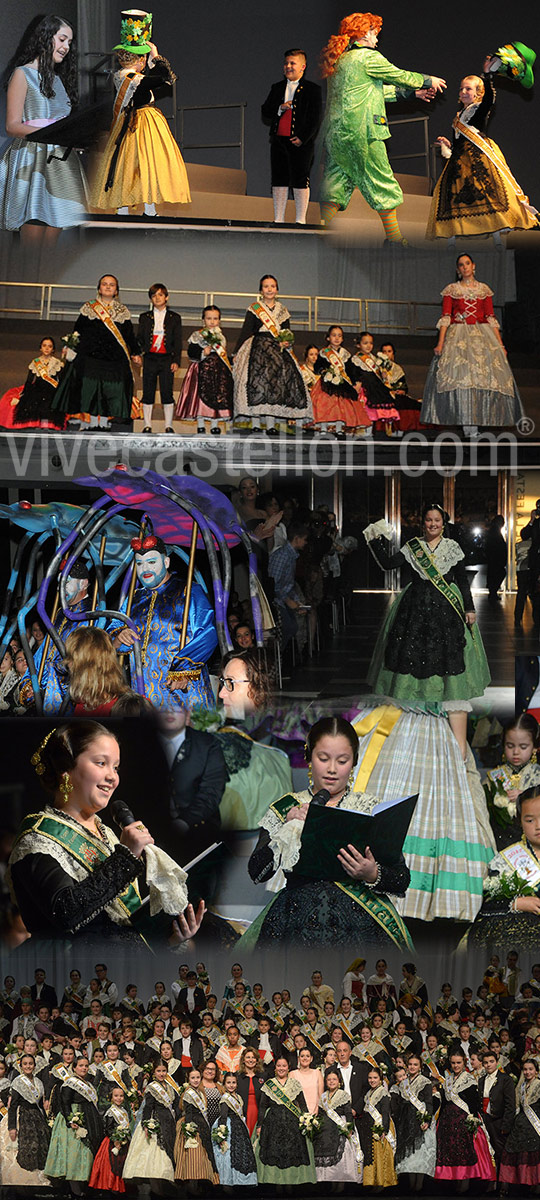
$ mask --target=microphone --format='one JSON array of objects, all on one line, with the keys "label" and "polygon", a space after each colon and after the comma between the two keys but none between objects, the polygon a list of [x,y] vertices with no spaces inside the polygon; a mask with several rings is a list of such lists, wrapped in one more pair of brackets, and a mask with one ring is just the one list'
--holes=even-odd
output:
[{"label": "microphone", "polygon": [[109,811],[112,819],[119,829],[122,830],[127,826],[135,822],[136,819],[127,804],[122,799],[114,799],[109,806]]},{"label": "microphone", "polygon": [[325,806],[330,799],[330,794],[328,790],[323,788],[318,791],[313,797],[311,801],[311,805],[320,806]]}]

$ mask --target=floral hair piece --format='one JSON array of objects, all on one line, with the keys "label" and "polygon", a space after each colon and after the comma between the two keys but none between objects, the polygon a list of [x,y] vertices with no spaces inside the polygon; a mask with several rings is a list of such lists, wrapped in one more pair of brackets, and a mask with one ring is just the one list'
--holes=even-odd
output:
[{"label": "floral hair piece", "polygon": [[56,727],[54,727],[45,737],[39,746],[36,752],[32,755],[30,760],[31,764],[34,768],[36,774],[40,776],[44,774],[46,769],[41,760],[41,754],[51,737],[56,731]]}]

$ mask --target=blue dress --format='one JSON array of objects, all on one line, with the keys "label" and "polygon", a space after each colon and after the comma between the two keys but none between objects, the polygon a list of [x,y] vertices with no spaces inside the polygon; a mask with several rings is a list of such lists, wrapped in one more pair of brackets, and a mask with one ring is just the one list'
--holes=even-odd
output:
[{"label": "blue dress", "polygon": [[[28,222],[39,223],[58,228],[78,226],[86,219],[86,182],[79,155],[73,150],[64,161],[64,149],[53,145],[29,141],[25,138],[14,138],[0,162],[0,227],[15,231]],[[23,111],[23,122],[46,118],[57,120],[70,114],[71,103],[60,77],[55,78],[55,95],[49,99],[40,92],[38,70],[27,65],[16,69],[24,74],[27,84],[27,91]]]},{"label": "blue dress", "polygon": [[217,1144],[214,1145],[215,1160],[219,1175],[219,1181],[222,1186],[245,1186],[256,1187],[257,1181],[256,1162],[248,1130],[243,1113],[243,1102],[238,1094],[225,1093],[220,1101],[219,1117],[213,1127],[213,1133],[219,1125],[227,1125],[227,1149],[223,1152]]}]

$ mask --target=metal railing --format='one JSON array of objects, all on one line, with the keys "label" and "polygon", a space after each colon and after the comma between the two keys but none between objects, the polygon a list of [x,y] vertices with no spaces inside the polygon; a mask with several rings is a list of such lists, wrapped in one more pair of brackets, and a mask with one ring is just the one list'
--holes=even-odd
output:
[{"label": "metal railing", "polygon": [[[216,105],[203,105],[179,106],[176,111],[179,115],[179,142],[183,153],[189,150],[230,149],[238,149],[240,153],[240,170],[245,171],[245,111],[247,106],[246,102],[233,103]],[[185,112],[199,112],[233,110],[240,110],[240,136],[238,141],[210,142],[185,142]]]},{"label": "metal railing", "polygon": [[[440,301],[396,300],[392,298],[346,297],[280,293],[280,299],[289,307],[293,327],[318,333],[337,320],[346,330],[366,329],[398,334],[429,335],[433,334],[440,309]],[[0,317],[13,315],[39,318],[46,321],[68,319],[76,316],[85,296],[89,297],[90,289],[86,284],[38,283],[0,280]],[[170,307],[179,310],[185,319],[199,321],[202,307],[215,303],[221,308],[224,321],[231,325],[242,325],[246,309],[256,297],[254,293],[245,292],[170,288]],[[123,287],[121,296],[127,306],[142,310],[148,306],[148,293],[146,288]],[[18,302],[17,289],[25,289],[35,302],[25,308]],[[7,289],[16,298],[12,305],[5,302],[1,289]],[[426,310],[433,311],[433,322],[426,321]],[[495,311],[501,321],[503,309],[499,306]],[[342,310],[347,305],[351,306],[350,315]]]},{"label": "metal railing", "polygon": [[417,152],[404,154],[398,153],[394,153],[393,150],[387,148],[389,158],[393,161],[397,159],[404,160],[418,159],[419,158],[424,160],[424,172],[430,192],[432,185],[432,177],[430,155],[429,128],[429,118],[426,116],[415,116],[413,117],[403,117],[393,119],[388,122],[389,128],[393,126],[409,124],[422,124],[423,128],[423,150]]}]

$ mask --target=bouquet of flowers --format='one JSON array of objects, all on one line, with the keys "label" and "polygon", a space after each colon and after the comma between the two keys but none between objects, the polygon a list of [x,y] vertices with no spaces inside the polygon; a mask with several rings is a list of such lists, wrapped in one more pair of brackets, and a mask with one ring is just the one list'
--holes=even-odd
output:
[{"label": "bouquet of flowers", "polygon": [[341,385],[343,378],[342,374],[336,366],[330,365],[324,374],[324,382],[325,382],[333,386]]},{"label": "bouquet of flowers", "polygon": [[228,1132],[226,1124],[218,1124],[212,1131],[212,1142],[217,1145],[222,1153],[226,1152],[228,1148],[228,1144],[227,1140]]},{"label": "bouquet of flowers", "polygon": [[323,1122],[321,1117],[318,1114],[304,1113],[300,1116],[299,1125],[302,1135],[311,1141],[313,1141],[322,1128]]},{"label": "bouquet of flowers", "polygon": [[[190,724],[194,728],[207,733],[217,733],[223,724],[223,717],[221,713],[214,709],[208,709],[196,706],[190,710]],[[208,975],[205,979],[208,980]]]},{"label": "bouquet of flowers", "polygon": [[523,896],[536,896],[536,890],[514,870],[506,868],[499,873],[488,876],[483,885],[484,895],[488,900],[507,899],[511,900]]},{"label": "bouquet of flowers", "polygon": [[213,349],[221,345],[221,337],[213,330],[205,327],[201,332],[202,337],[206,344]]},{"label": "bouquet of flowers", "polygon": [[80,334],[76,331],[72,331],[72,332],[62,337],[61,341],[66,347],[68,349],[77,352],[78,346],[80,339]]},{"label": "bouquet of flowers", "polygon": [[157,1136],[160,1128],[159,1122],[154,1118],[149,1118],[142,1121],[142,1126],[145,1132],[147,1139],[151,1140],[154,1136],[157,1140]]},{"label": "bouquet of flowers", "polygon": [[384,1131],[382,1124],[378,1123],[373,1123],[372,1128],[372,1137],[374,1141],[379,1141],[383,1137]]},{"label": "bouquet of flowers", "polygon": [[474,1137],[478,1129],[482,1123],[480,1118],[473,1115],[469,1115],[466,1119],[465,1125],[467,1129]]},{"label": "bouquet of flowers", "polygon": [[181,1130],[185,1139],[185,1149],[196,1149],[198,1145],[198,1128],[195,1122],[190,1122],[182,1121]]},{"label": "bouquet of flowers", "polygon": [[289,349],[294,342],[294,335],[292,331],[287,329],[283,329],[279,331],[277,339],[281,349]]},{"label": "bouquet of flowers", "polygon": [[112,1139],[114,1143],[114,1147],[112,1151],[113,1154],[118,1155],[121,1149],[129,1143],[130,1139],[130,1133],[128,1129],[119,1126],[115,1132]]},{"label": "bouquet of flowers", "polygon": [[426,1124],[429,1125],[430,1123],[430,1116],[427,1110],[415,1110],[415,1116],[419,1124],[422,1125]]},{"label": "bouquet of flowers", "polygon": [[505,828],[512,824],[516,816],[517,806],[515,799],[510,799],[508,793],[516,790],[523,791],[527,781],[522,783],[519,772],[509,773],[508,768],[504,765],[489,771],[484,787],[490,817],[500,826]]},{"label": "bouquet of flowers", "polygon": [[76,1105],[72,1105],[69,1122],[69,1126],[74,1131],[76,1139],[83,1140],[86,1138],[88,1132],[84,1124],[84,1115],[82,1109]]}]

